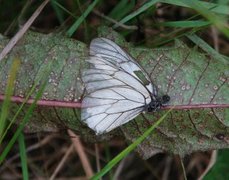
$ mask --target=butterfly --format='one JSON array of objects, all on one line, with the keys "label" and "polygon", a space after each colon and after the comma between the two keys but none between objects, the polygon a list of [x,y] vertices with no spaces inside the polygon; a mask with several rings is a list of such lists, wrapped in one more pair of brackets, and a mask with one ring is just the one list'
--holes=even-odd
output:
[{"label": "butterfly", "polygon": [[83,121],[98,134],[106,133],[128,122],[144,111],[149,112],[158,110],[162,106],[170,100],[170,96],[166,95],[159,97],[157,90],[144,70],[133,58],[114,42],[105,38],[94,38],[90,44],[90,57],[85,61],[89,62],[89,67],[82,73],[82,79],[86,90],[86,94],[83,98],[82,102],[81,119]]}]

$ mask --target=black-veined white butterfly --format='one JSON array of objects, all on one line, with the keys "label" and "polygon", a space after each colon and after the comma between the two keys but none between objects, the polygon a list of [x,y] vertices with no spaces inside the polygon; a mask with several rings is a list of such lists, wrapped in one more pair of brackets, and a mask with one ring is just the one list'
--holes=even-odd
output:
[{"label": "black-veined white butterfly", "polygon": [[110,40],[105,38],[95,38],[90,45],[90,56],[87,61],[90,63],[90,67],[84,71],[82,77],[86,90],[86,94],[82,102],[82,108],[81,117],[82,121],[86,122],[88,126],[99,134],[107,132],[126,123],[134,118],[139,114],[144,111],[150,112],[155,111],[170,100],[170,97],[166,95],[158,97],[157,89],[152,83],[149,77],[142,67],[129,55],[116,44]]}]

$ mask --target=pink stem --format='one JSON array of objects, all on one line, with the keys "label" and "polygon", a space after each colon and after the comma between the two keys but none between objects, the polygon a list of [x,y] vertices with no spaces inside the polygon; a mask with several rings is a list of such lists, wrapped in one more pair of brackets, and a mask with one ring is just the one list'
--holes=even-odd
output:
[{"label": "pink stem", "polygon": [[[51,100],[38,100],[37,103],[37,105],[42,106],[53,106],[58,107],[75,108],[81,108],[81,103],[80,101],[72,102],[63,101]],[[177,110],[187,109],[191,109],[206,108],[228,108],[229,106],[229,104],[189,104],[185,105],[177,105],[173,108]],[[23,103],[25,99],[21,97],[16,96],[12,96],[11,99],[12,102],[19,103]],[[172,105],[168,105],[161,108],[162,109],[169,109],[173,107]],[[30,99],[25,103],[30,104],[32,104],[34,101],[34,99]],[[6,98],[5,97],[4,95],[0,95],[0,101],[2,101]]]}]

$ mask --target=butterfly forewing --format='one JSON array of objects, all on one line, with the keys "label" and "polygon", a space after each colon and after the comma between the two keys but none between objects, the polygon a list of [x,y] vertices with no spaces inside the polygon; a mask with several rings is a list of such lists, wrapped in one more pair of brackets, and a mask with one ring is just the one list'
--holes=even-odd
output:
[{"label": "butterfly forewing", "polygon": [[147,74],[141,66],[128,54],[123,50],[116,44],[112,41],[108,39],[104,38],[97,38],[93,40],[92,41],[90,47],[90,55],[95,55],[93,56],[101,57],[106,60],[115,64],[116,64],[117,67],[120,67],[125,71],[129,73],[140,80],[136,73],[134,72],[139,72],[139,71],[143,73],[146,80],[147,79],[149,83],[149,84],[145,86],[152,92],[153,91],[154,91],[153,94],[157,95],[157,91],[155,87],[153,87],[150,79]]},{"label": "butterfly forewing", "polygon": [[108,132],[115,128],[124,124],[134,118],[140,113],[145,110],[145,106],[151,102],[152,98],[154,99],[157,95],[156,89],[152,84],[147,74],[136,61],[116,44],[110,40],[103,38],[96,38],[91,42],[90,49],[90,56],[87,61],[91,64],[89,68],[84,71],[83,76],[83,80],[86,90],[86,94],[82,102],[82,114],[81,112],[82,119],[91,129],[95,130],[97,134]]}]

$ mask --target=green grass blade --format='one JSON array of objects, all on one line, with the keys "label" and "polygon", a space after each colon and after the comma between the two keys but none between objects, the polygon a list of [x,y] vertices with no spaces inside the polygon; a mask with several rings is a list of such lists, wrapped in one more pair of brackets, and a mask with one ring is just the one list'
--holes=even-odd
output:
[{"label": "green grass blade", "polygon": [[[85,42],[88,42],[89,38],[89,33],[87,32],[89,32],[87,23],[85,19],[83,21],[83,25],[85,30],[84,31]],[[76,0],[77,5],[79,10],[81,14],[83,14],[83,10],[81,6],[80,0]]]},{"label": "green grass blade", "polygon": [[[132,13],[127,16],[121,20],[119,22],[123,24],[127,22],[135,17],[145,11],[152,6],[156,4],[159,0],[152,0],[146,3],[141,7]],[[119,25],[117,24],[113,26],[113,28],[117,28]]]},{"label": "green grass blade", "polygon": [[[204,7],[208,9],[211,9],[213,13],[214,12],[220,14],[229,15],[229,10],[228,6],[224,5],[221,5],[213,3],[206,2],[202,1],[198,1],[199,4]],[[178,6],[191,8],[192,7],[188,4],[184,2],[186,1],[176,0],[160,0],[161,4],[162,3],[170,4]]]},{"label": "green grass blade", "polygon": [[99,179],[109,171],[120,161],[125,157],[139,145],[144,140],[149,136],[152,132],[164,119],[172,109],[171,109],[168,111],[157,121],[146,131],[144,132],[142,136],[141,136],[135,141],[130,145],[114,158],[99,172],[92,177],[91,180],[97,180]]},{"label": "green grass blade", "polygon": [[0,139],[3,135],[5,130],[6,122],[10,107],[10,103],[11,97],[13,93],[14,89],[14,84],[16,77],[17,72],[20,65],[20,60],[16,58],[14,60],[8,76],[9,77],[8,79],[7,86],[5,92],[5,99],[2,106],[0,117]]},{"label": "green grass blade", "polygon": [[64,11],[68,14],[75,18],[75,19],[79,18],[73,14],[73,13],[66,9],[66,8],[56,1],[53,1],[54,4]]},{"label": "green grass blade", "polygon": [[207,19],[219,29],[225,36],[229,38],[229,27],[227,23],[227,19],[225,18],[226,17],[218,16],[213,12],[204,6],[200,4],[200,1],[188,0],[186,0],[182,2],[184,2],[188,5],[193,9],[199,13],[204,17]]},{"label": "green grass blade", "polygon": [[5,130],[3,134],[0,138],[0,144],[1,144],[8,131],[12,125],[16,120],[19,114],[30,97],[35,90],[36,86],[36,85],[35,83],[27,95],[23,103],[22,103],[12,119]]},{"label": "green grass blade", "polygon": [[127,14],[134,8],[135,2],[134,0],[128,1],[130,0],[122,0],[118,2],[118,3],[112,10],[109,14],[108,16],[111,18],[118,20],[119,20]]},{"label": "green grass blade", "polygon": [[[109,147],[108,143],[105,143],[105,154],[106,162],[109,162],[111,159],[110,147]],[[111,171],[109,171],[109,175],[108,173],[109,179],[113,179],[114,175],[115,174]]]},{"label": "green grass blade", "polygon": [[229,9],[228,7],[224,5],[220,5],[212,3],[203,2],[194,0],[170,0],[166,1],[164,0],[159,1],[164,3],[191,8],[198,12],[199,13],[204,17],[211,23],[215,25],[223,34],[229,38],[229,28],[227,24],[227,18],[220,16],[219,17],[216,13],[224,14],[229,15]]},{"label": "green grass blade", "polygon": [[56,1],[57,0],[51,0],[50,3],[56,14],[58,20],[61,25],[64,21],[64,16],[63,12],[59,6],[57,6]]},{"label": "green grass blade", "polygon": [[223,150],[218,150],[218,152],[217,159],[214,165],[210,170],[204,178],[203,176],[203,180],[207,180],[224,179],[229,179],[229,165],[228,167],[229,161],[229,149],[221,149]]},{"label": "green grass blade", "polygon": [[26,150],[24,136],[22,132],[19,135],[18,139],[19,145],[20,156],[22,169],[23,180],[28,180],[29,178],[28,172],[27,161]]},{"label": "green grass blade", "polygon": [[2,163],[12,147],[20,134],[32,115],[33,112],[36,106],[37,101],[41,98],[42,95],[46,85],[52,65],[53,62],[51,60],[49,64],[47,64],[47,65],[43,75],[36,83],[35,81],[36,86],[38,83],[40,88],[38,91],[33,102],[30,106],[20,124],[13,136],[10,140],[7,145],[3,150],[2,154],[0,156],[0,164]]},{"label": "green grass blade", "polygon": [[33,112],[36,106],[37,101],[40,99],[43,93],[46,83],[45,81],[41,86],[41,87],[38,92],[33,103],[31,105],[25,115],[21,123],[11,139],[5,148],[0,156],[0,164],[2,163],[12,147],[15,142],[23,129],[26,124],[29,120],[32,115]]},{"label": "green grass blade", "polygon": [[201,20],[195,20],[191,21],[171,21],[160,23],[158,24],[161,25],[171,27],[187,28],[200,27],[210,25],[211,23],[207,21]]},{"label": "green grass blade", "polygon": [[216,59],[218,59],[222,61],[225,61],[224,57],[220,54],[213,48],[203,40],[201,38],[194,34],[190,34],[192,35],[186,35],[188,38],[198,46],[201,48]]},{"label": "green grass blade", "polygon": [[67,34],[67,36],[71,37],[81,24],[88,15],[93,9],[100,0],[94,0],[93,3],[91,3],[85,11],[77,20],[69,29],[66,34]]},{"label": "green grass blade", "polygon": [[[8,131],[12,125],[16,120],[18,116],[22,110],[24,106],[29,99],[36,89],[36,86],[41,83],[37,82],[39,81],[35,81],[34,84],[29,92],[25,98],[25,99],[21,105],[20,106],[8,125],[3,134],[0,138],[0,144],[1,144]],[[48,77],[48,75],[50,71],[52,66],[52,62],[50,62],[46,67],[45,73],[44,74],[41,78],[42,83],[43,82],[46,82]]]},{"label": "green grass blade", "polygon": [[193,27],[195,28],[190,29],[192,28],[186,29],[188,28],[179,28],[178,30],[178,28],[173,31],[170,32],[165,35],[167,36],[161,37],[156,37],[154,41],[151,46],[152,47],[158,47],[163,45],[164,44],[168,43],[172,41],[174,41],[174,39],[176,39],[180,38],[189,34],[192,34],[201,30],[203,28],[201,27]]}]

